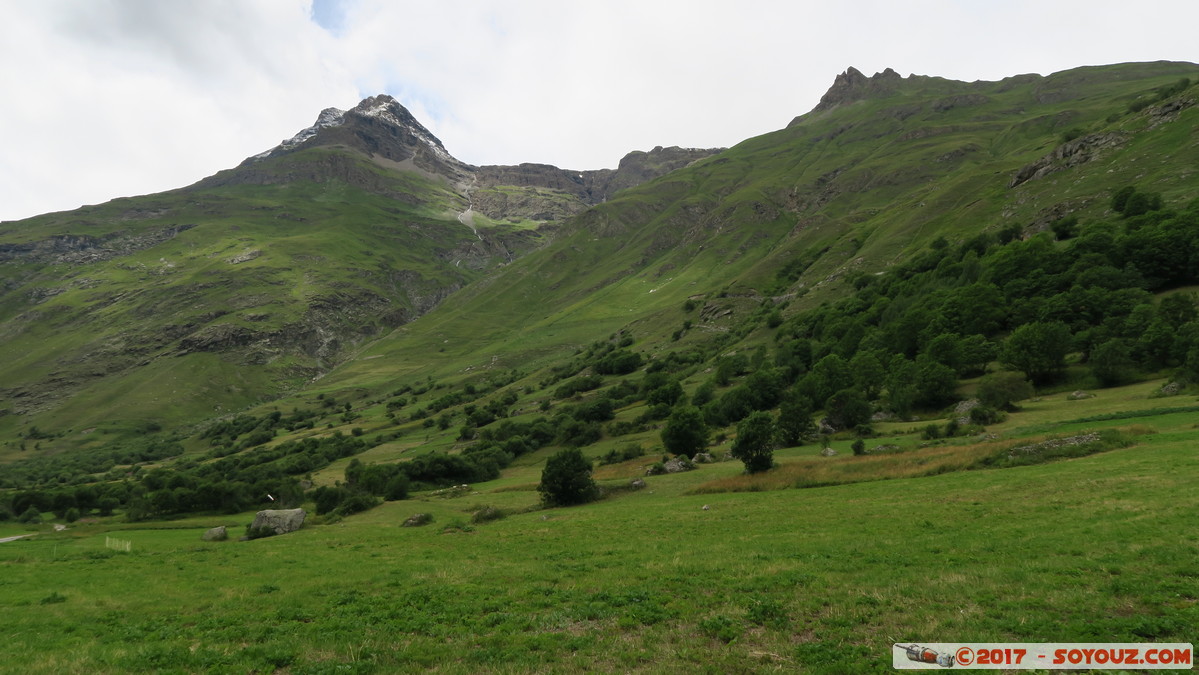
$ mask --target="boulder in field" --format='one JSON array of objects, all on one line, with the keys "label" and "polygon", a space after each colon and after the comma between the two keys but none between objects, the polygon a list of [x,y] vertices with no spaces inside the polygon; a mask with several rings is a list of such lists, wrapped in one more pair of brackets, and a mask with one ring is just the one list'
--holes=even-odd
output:
[{"label": "boulder in field", "polygon": [[228,539],[228,535],[226,526],[217,526],[206,531],[202,536],[202,541],[224,541]]},{"label": "boulder in field", "polygon": [[254,531],[271,530],[275,534],[284,534],[300,529],[306,517],[306,512],[302,509],[270,510],[264,510],[257,513],[250,529]]}]

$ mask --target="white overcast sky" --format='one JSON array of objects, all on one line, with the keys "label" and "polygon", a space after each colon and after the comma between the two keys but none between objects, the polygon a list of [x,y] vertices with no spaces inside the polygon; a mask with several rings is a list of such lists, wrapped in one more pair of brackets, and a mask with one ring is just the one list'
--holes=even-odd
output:
[{"label": "white overcast sky", "polygon": [[698,147],[726,146],[781,127],[812,108],[839,72],[852,65],[868,75],[885,69],[964,80],[993,80],[1030,71],[1045,74],[1078,66],[1153,60],[1199,61],[1199,3],[1195,0],[734,0],[495,0],[0,0],[0,221],[184,186],[273,146],[312,123],[324,107],[350,108],[367,95],[391,93],[440,138],[453,156],[472,164],[548,163],[575,170],[613,167],[629,150],[675,145]]}]

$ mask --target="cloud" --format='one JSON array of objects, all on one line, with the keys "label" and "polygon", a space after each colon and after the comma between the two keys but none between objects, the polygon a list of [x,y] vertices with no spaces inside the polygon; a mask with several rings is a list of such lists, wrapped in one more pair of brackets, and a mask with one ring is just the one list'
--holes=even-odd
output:
[{"label": "cloud", "polygon": [[458,158],[473,164],[543,162],[576,169],[611,167],[628,151],[661,145],[726,146],[779,128],[814,105],[836,75],[851,64],[867,74],[885,69],[971,80],[1121,61],[1193,58],[1191,27],[1199,17],[1199,3],[1145,0],[1134,9],[1113,0],[990,3],[949,0],[826,2],[631,0],[580,3],[540,0],[445,0],[436,3],[387,0],[217,0],[173,4],[154,0],[40,0],[5,3],[0,24],[0,127],[5,133],[5,151],[0,154],[0,220],[186,185],[270,147],[309,124],[325,106],[351,107],[363,96],[390,92],[414,112]]},{"label": "cloud", "polygon": [[332,101],[352,105],[357,93],[346,70],[325,56],[336,43],[310,19],[305,7],[293,4],[210,1],[199,3],[97,0],[89,3],[42,2],[7,5],[0,32],[0,88],[6,95],[0,110],[0,128],[6,129],[5,150],[0,159],[0,218],[11,219],[129,195],[160,191],[186,185],[268,147],[310,123]]}]

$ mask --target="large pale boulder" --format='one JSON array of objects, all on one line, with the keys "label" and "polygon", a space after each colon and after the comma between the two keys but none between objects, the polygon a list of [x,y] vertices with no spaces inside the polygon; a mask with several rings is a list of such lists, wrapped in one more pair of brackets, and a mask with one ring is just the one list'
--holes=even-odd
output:
[{"label": "large pale boulder", "polygon": [[301,508],[281,510],[264,510],[258,512],[250,528],[257,531],[267,527],[276,534],[284,534],[300,529],[306,517],[306,512]]},{"label": "large pale boulder", "polygon": [[206,531],[202,536],[202,541],[224,541],[228,539],[227,529],[224,525],[212,528]]}]

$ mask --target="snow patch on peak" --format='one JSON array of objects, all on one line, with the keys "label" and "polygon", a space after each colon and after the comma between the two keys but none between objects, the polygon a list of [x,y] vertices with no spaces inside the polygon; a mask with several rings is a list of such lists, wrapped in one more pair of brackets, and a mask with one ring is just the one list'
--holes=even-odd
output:
[{"label": "snow patch on peak", "polygon": [[254,159],[266,158],[278,150],[289,150],[302,144],[316,135],[321,129],[341,125],[346,111],[331,107],[322,110],[315,124],[302,130],[290,139],[285,140],[276,147],[254,156]]},{"label": "snow patch on peak", "polygon": [[317,121],[314,125],[302,130],[290,139],[284,141],[281,145],[282,148],[289,149],[303,143],[316,135],[319,130],[325,128],[340,125],[344,119],[345,111],[335,108],[326,108],[320,114]]},{"label": "snow patch on peak", "polygon": [[415,119],[410,112],[389,95],[383,94],[365,99],[353,110],[365,116],[382,120],[407,131],[419,141],[430,149],[436,156],[444,161],[452,162],[456,161],[445,149],[440,140],[435,137],[432,133]]}]

